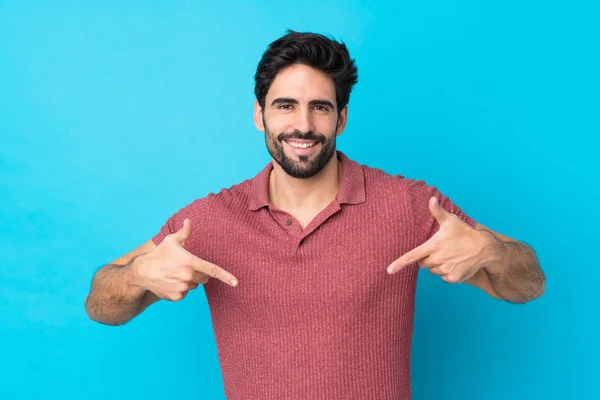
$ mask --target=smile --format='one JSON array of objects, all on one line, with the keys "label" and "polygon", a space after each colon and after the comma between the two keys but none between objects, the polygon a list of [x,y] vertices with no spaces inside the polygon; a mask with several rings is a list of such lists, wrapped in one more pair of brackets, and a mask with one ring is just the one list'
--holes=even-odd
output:
[{"label": "smile", "polygon": [[289,139],[284,141],[284,147],[289,146],[289,150],[299,156],[308,156],[316,152],[321,146],[316,146],[322,142],[318,141],[312,141],[296,139]]},{"label": "smile", "polygon": [[286,139],[286,143],[287,143],[291,146],[297,148],[308,148],[312,147],[319,142],[303,142],[287,141]]}]

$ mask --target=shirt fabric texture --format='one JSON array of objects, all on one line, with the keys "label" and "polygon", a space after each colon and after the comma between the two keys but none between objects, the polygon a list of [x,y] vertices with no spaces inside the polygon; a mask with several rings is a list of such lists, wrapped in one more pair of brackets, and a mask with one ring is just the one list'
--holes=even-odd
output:
[{"label": "shirt fabric texture", "polygon": [[238,278],[239,284],[234,288],[211,278],[204,287],[210,310],[226,397],[231,400],[266,399],[359,399],[406,400],[411,398],[410,375],[410,359],[418,263],[413,263],[394,275],[388,275],[385,268],[399,257],[428,240],[440,227],[428,208],[429,197],[435,196],[443,207],[474,228],[475,222],[449,199],[424,181],[411,179],[359,164],[337,150],[341,166],[340,187],[335,199],[304,228],[289,214],[275,208],[269,200],[268,183],[273,166],[271,162],[253,178],[195,200],[172,215],[152,240],[158,245],[167,235],[180,230],[186,217],[192,220],[193,233],[185,243],[185,249],[200,258],[220,266]]}]

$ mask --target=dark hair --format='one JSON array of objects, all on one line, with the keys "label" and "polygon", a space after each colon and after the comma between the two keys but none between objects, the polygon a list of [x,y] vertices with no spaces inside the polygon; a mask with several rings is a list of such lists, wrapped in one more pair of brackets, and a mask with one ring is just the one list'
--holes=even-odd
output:
[{"label": "dark hair", "polygon": [[255,78],[255,96],[260,105],[264,110],[266,94],[279,71],[293,64],[300,63],[321,70],[333,79],[335,85],[338,114],[348,104],[351,90],[358,80],[357,68],[354,59],[351,59],[345,44],[328,38],[321,34],[311,33],[302,33],[289,30],[287,34],[271,43],[263,55],[257,67]]}]

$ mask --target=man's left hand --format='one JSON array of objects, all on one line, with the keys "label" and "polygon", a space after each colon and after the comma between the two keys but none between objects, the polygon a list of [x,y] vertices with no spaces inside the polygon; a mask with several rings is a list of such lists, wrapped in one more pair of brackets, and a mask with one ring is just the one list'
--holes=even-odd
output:
[{"label": "man's left hand", "polygon": [[477,230],[465,223],[457,216],[445,210],[438,202],[436,197],[430,197],[429,202],[429,209],[440,225],[439,230],[428,240],[421,245],[406,253],[392,263],[387,269],[390,275],[400,271],[405,267],[415,262],[419,264],[421,268],[428,268],[433,275],[440,275],[443,280],[449,283],[459,283],[471,278],[477,271],[491,261],[497,260],[497,252],[494,248],[497,241],[486,232]]}]

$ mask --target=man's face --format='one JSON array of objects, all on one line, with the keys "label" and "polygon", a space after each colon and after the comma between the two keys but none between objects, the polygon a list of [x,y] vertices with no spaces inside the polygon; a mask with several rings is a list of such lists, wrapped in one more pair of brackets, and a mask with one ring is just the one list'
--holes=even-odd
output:
[{"label": "man's face", "polygon": [[274,80],[266,96],[264,110],[255,101],[255,124],[259,130],[264,131],[267,148],[272,157],[288,175],[297,178],[309,178],[317,174],[333,156],[336,148],[336,136],[343,132],[348,108],[344,108],[338,119],[335,86],[333,80],[321,71],[302,64],[295,64],[280,71]]}]

